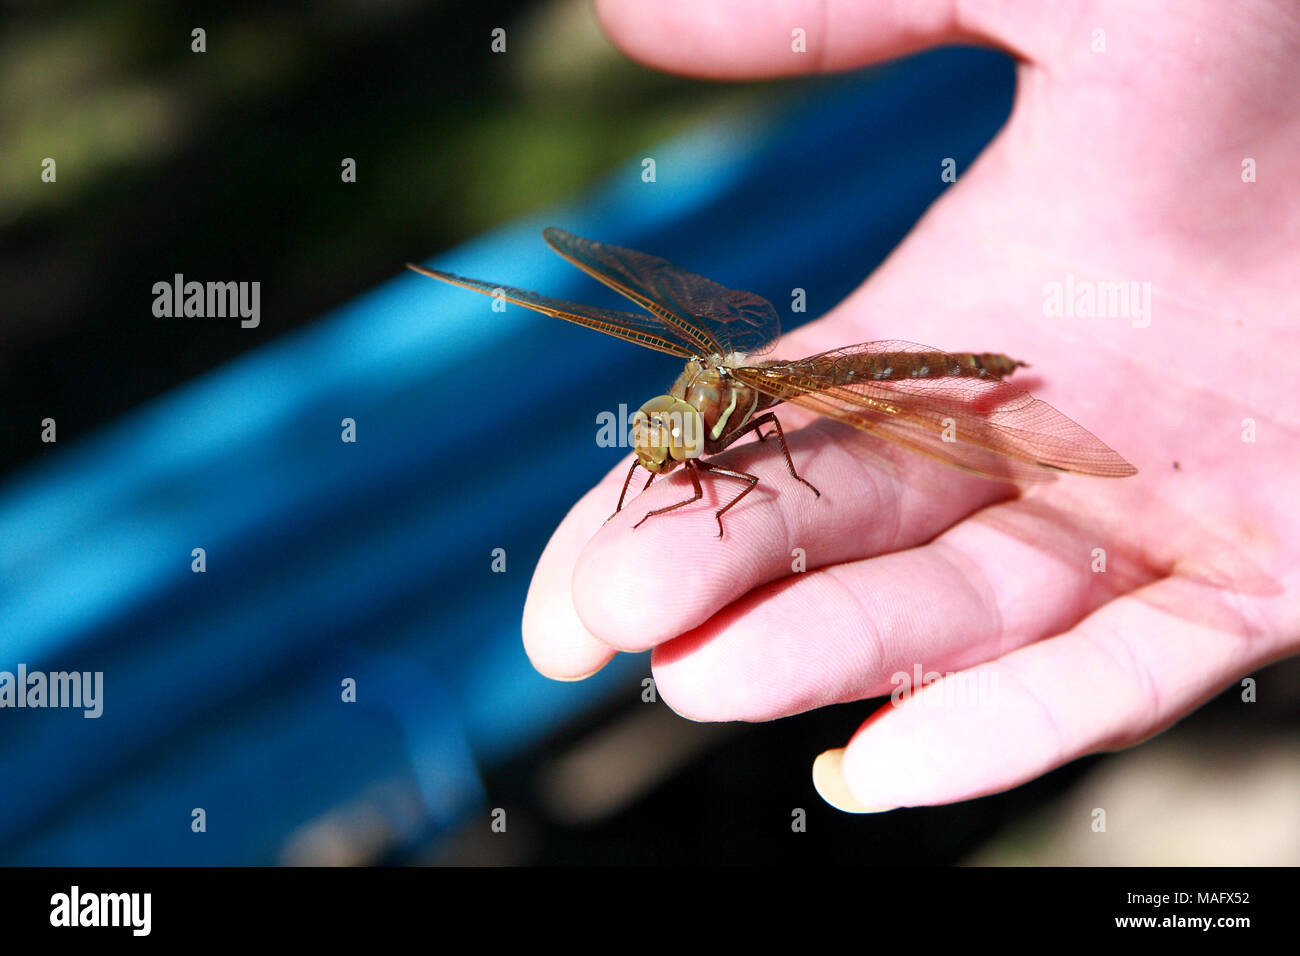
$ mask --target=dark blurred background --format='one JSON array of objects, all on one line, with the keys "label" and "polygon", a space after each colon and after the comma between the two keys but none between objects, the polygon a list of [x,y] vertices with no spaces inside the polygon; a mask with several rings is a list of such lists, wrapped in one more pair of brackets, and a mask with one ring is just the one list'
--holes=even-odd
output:
[{"label": "dark blurred background", "polygon": [[[605,305],[613,298],[545,251],[538,232],[546,224],[655,253],[773,299],[787,327],[826,311],[880,261],[939,192],[945,156],[965,167],[1006,119],[1015,83],[1011,61],[989,51],[945,50],[849,76],[760,84],[714,84],[665,76],[626,61],[600,35],[586,3],[335,3],[8,4],[0,34],[0,456],[0,669],[103,670],[105,713],[0,710],[0,861],[15,863],[724,863],[793,862],[1294,863],[1300,859],[1296,774],[1296,668],[1273,667],[1269,694],[1245,712],[1232,691],[1160,739],[1118,757],[1086,759],[1010,793],[951,807],[852,818],[825,806],[810,785],[813,756],[846,740],[876,704],[845,705],[763,725],[697,725],[642,697],[649,656],[625,656],[592,681],[557,685],[532,673],[519,643],[518,622],[532,565],[567,506],[622,455],[591,442],[596,414],[658,392],[678,371],[659,356],[533,315],[495,316],[483,299],[400,273],[407,259]],[[262,323],[154,317],[152,285],[179,272],[188,279],[260,281]],[[532,469],[535,431],[519,441],[520,412],[545,407],[552,467]],[[1124,840],[1091,834],[1089,811],[1125,797]],[[789,314],[791,287],[808,289],[809,313]],[[357,421],[357,443],[338,441],[343,417]],[[357,704],[340,702],[342,680],[357,680]],[[657,158],[658,182],[640,180],[645,156]],[[357,160],[357,182],[341,183],[343,158]],[[191,571],[192,548],[206,548],[207,571]],[[57,182],[41,181],[43,158],[57,160]],[[57,444],[40,440],[45,418],[57,421]],[[506,53],[491,52],[493,29],[506,29]],[[490,570],[496,547],[509,556],[506,574]],[[191,52],[193,29],[206,30],[206,53]],[[807,832],[791,832],[795,809],[807,810]],[[466,403],[477,411],[469,422],[446,419]],[[490,829],[496,808],[509,820],[505,834]]]},{"label": "dark blurred background", "polygon": [[[71,440],[156,395],[300,325],[393,275],[403,262],[445,249],[492,226],[578,195],[591,181],[715,111],[745,108],[761,89],[688,82],[635,66],[605,43],[586,4],[486,3],[338,2],[321,3],[9,4],[0,49],[1,82],[0,282],[4,289],[0,399],[6,434],[32,436],[30,422],[50,414],[60,420],[60,440]],[[140,321],[139,291],[175,273],[261,280],[264,312],[275,317],[257,336],[216,323]],[[10,440],[0,450],[5,472],[46,450],[39,441]],[[354,157],[361,171],[356,183],[339,189],[341,158]],[[32,174],[47,155],[58,162],[57,185]],[[507,53],[491,53],[491,30],[508,29]],[[191,53],[191,30],[206,29],[207,52]],[[128,376],[112,356],[133,356]]]}]

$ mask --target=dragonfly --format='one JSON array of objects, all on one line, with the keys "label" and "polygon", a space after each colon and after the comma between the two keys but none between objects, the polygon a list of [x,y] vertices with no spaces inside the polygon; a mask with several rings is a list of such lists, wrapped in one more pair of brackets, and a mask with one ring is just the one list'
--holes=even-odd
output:
[{"label": "dragonfly", "polygon": [[838,348],[796,360],[767,358],[780,335],[779,315],[769,302],[753,292],[730,289],[656,256],[583,238],[551,226],[542,232],[545,240],[560,256],[641,307],[641,313],[607,309],[545,297],[530,291],[408,264],[417,273],[596,330],[684,360],[686,366],[668,391],[643,404],[632,418],[634,456],[612,517],[621,511],[637,467],[650,473],[642,492],[658,477],[683,467],[693,486],[692,497],[650,511],[634,526],[702,499],[701,473],[743,481],[747,486],[715,513],[720,538],[724,532],[722,518],[759,484],[757,475],[720,466],[709,459],[752,432],[762,442],[774,436],[791,476],[820,497],[820,491],[797,472],[780,422],[771,409],[784,403],[815,412],[967,472],[1002,481],[1049,482],[1060,472],[1112,478],[1133,476],[1138,470],[1082,426],[1004,379],[1026,363],[999,353],[950,352],[902,340],[874,341]]}]

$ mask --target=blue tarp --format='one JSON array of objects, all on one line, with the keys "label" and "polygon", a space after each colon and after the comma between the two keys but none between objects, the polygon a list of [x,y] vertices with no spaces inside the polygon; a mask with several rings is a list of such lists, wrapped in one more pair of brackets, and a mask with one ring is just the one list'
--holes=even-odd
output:
[{"label": "blue tarp", "polygon": [[[89,720],[78,710],[0,709],[0,862],[68,865],[266,863],[289,859],[304,830],[342,808],[365,808],[389,848],[427,846],[485,804],[479,772],[533,743],[649,667],[647,656],[625,656],[587,683],[554,683],[534,674],[521,648],[518,622],[532,567],[562,514],[624,453],[596,444],[597,415],[657,394],[679,371],[668,358],[516,307],[493,313],[490,300],[399,270],[392,280],[344,307],[141,408],[91,438],[53,453],[0,488],[0,671],[103,671],[103,715]],[[882,259],[941,190],[940,161],[950,156],[964,169],[1006,119],[1015,80],[1011,61],[988,51],[953,49],[922,55],[875,72],[814,82],[762,114],[732,116],[655,150],[657,182],[643,183],[639,158],[573,204],[501,229],[435,259],[429,265],[581,301],[629,307],[548,250],[539,235],[546,225],[664,256],[699,273],[770,297],[790,327],[790,288],[805,288],[811,317],[833,306]],[[356,420],[356,443],[340,441],[343,419]],[[357,703],[342,701],[344,679],[356,679]],[[195,548],[205,549],[206,572],[190,570]],[[206,833],[191,830],[194,808],[205,812]],[[506,572],[491,569],[495,548],[505,550]]]}]

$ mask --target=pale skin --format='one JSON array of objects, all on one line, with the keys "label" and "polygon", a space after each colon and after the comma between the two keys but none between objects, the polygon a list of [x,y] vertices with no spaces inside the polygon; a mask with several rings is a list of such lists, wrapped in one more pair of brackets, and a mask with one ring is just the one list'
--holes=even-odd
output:
[{"label": "pale skin", "polygon": [[[1300,3],[866,3],[859,0],[601,0],[596,9],[606,31],[628,55],[655,68],[716,79],[745,79],[854,68],[951,41],[1002,47],[1020,60],[1014,114],[992,144],[925,215],[902,245],[847,299],[779,344],[776,355],[793,358],[856,342],[899,337],[947,349],[1003,352],[1032,364],[1013,379],[1098,435],[1141,470],[1122,481],[1072,476],[1028,491],[967,475],[787,406],[777,407],[796,466],[823,494],[818,500],[792,479],[773,444],[746,441],[716,457],[718,464],[759,475],[760,486],[726,516],[726,537],[719,541],[713,513],[743,486],[706,475],[703,500],[632,528],[645,512],[691,495],[684,475],[659,480],[606,525],[630,460],[623,459],[563,519],[536,568],[522,621],[525,649],[542,675],[573,680],[600,670],[617,652],[653,650],[651,665],[661,699],[690,719],[760,721],[891,693],[896,672],[956,672],[980,681],[993,698],[925,707],[951,677],[874,713],[849,741],[808,740],[817,790],[839,808],[856,811],[948,803],[1008,789],[1086,754],[1129,747],[1159,732],[1269,662],[1300,652],[1300,299]],[[1151,319],[1047,317],[1044,287],[1066,278],[1151,282]],[[807,30],[808,53],[789,51],[793,28]],[[1093,52],[1094,28],[1105,29],[1106,52]],[[1258,181],[1242,182],[1248,157]],[[665,383],[680,370],[665,361]]]}]

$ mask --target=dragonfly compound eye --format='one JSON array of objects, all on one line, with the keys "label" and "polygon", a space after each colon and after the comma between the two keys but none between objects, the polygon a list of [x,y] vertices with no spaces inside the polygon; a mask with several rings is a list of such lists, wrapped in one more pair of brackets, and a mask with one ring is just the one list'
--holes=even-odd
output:
[{"label": "dragonfly compound eye", "polygon": [[638,459],[648,471],[664,471],[683,460],[700,457],[704,450],[704,427],[702,418],[695,408],[680,399],[665,395],[651,400],[640,408],[633,419],[633,438]]}]

